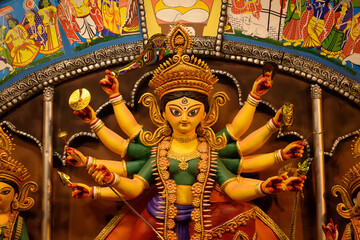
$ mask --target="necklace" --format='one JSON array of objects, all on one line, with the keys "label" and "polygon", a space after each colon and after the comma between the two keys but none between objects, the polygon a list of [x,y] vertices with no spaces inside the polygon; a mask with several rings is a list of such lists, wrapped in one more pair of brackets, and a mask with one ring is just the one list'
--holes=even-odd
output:
[{"label": "necklace", "polygon": [[179,142],[183,143],[187,143],[192,141],[196,139],[197,137],[196,133],[193,137],[174,137],[173,135],[173,139],[174,139]]},{"label": "necklace", "polygon": [[178,166],[181,170],[186,171],[188,168],[188,161],[200,157],[200,153],[198,149],[197,148],[192,151],[192,152],[184,154],[175,152],[171,150],[168,151],[168,158],[171,158],[176,160],[179,162]]}]

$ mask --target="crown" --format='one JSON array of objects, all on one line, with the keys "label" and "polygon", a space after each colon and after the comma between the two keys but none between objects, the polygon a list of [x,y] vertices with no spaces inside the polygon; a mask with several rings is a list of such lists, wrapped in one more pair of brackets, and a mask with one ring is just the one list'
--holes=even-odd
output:
[{"label": "crown", "polygon": [[219,80],[215,75],[211,73],[210,69],[204,61],[194,56],[189,56],[183,53],[192,47],[192,40],[190,34],[179,24],[173,28],[168,37],[168,42],[169,48],[175,52],[176,54],[158,67],[154,72],[153,76],[148,85],[156,90],[153,92],[161,97],[170,92],[183,91],[192,91],[204,94],[208,96],[212,90],[214,84]]},{"label": "crown", "polygon": [[357,189],[360,187],[360,163],[358,163],[349,169],[341,180],[344,185],[348,189],[348,193],[349,192],[351,196],[355,191]]},{"label": "crown", "polygon": [[31,176],[28,172],[27,168],[24,167],[23,164],[14,159],[10,156],[13,149],[14,151],[12,142],[9,135],[8,136],[0,126],[0,178],[6,179],[11,181],[15,183],[20,187],[21,186],[23,181],[29,177]]}]

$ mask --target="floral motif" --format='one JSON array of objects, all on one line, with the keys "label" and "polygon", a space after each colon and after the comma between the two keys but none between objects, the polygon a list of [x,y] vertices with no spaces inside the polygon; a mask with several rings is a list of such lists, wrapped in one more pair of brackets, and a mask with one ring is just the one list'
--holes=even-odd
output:
[{"label": "floral motif", "polygon": [[176,217],[178,211],[177,210],[176,206],[172,205],[173,206],[169,206],[168,209],[168,217],[173,219],[174,218]]},{"label": "floral motif", "polygon": [[191,219],[194,221],[200,221],[201,217],[200,209],[198,208],[194,208],[194,209],[191,213]]}]

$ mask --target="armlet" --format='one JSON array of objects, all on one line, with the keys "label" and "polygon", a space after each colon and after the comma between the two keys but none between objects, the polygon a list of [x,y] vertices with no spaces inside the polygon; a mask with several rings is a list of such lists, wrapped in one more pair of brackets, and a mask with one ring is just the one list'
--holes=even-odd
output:
[{"label": "armlet", "polygon": [[132,140],[130,138],[126,140],[126,145],[121,153],[121,158],[124,158],[126,155],[130,141]]},{"label": "armlet", "polygon": [[239,141],[240,140],[236,137],[234,135],[231,131],[230,128],[230,124],[226,124],[226,130],[229,136],[235,141]]},{"label": "armlet", "polygon": [[134,178],[139,179],[142,183],[144,185],[145,189],[149,189],[150,187],[150,186],[147,180],[140,176],[141,175],[134,174]]},{"label": "armlet", "polygon": [[234,178],[231,178],[225,181],[221,186],[221,190],[224,191],[228,184],[232,182],[236,181],[239,179],[236,177],[232,177]]}]

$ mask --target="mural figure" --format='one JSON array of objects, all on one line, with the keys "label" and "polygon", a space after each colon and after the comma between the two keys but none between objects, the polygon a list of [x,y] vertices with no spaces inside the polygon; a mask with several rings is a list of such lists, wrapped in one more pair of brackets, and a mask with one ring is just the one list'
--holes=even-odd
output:
[{"label": "mural figure", "polygon": [[90,14],[95,23],[97,27],[98,33],[100,38],[103,38],[102,32],[104,28],[102,17],[102,15],[100,9],[98,8],[97,1],[101,1],[99,0],[89,0],[90,8]]},{"label": "mural figure", "polygon": [[102,17],[104,28],[102,35],[104,36],[108,35],[112,36],[116,36],[121,34],[121,29],[122,25],[125,21],[126,17],[126,10],[128,2],[128,0],[99,0],[98,3],[98,7],[102,13]]},{"label": "mural figure", "polygon": [[125,35],[127,34],[131,34],[138,33],[139,31],[139,23],[138,8],[138,4],[136,0],[129,0],[127,9],[127,13],[126,15],[127,17],[124,24],[123,25],[121,34]]},{"label": "mural figure", "polygon": [[60,22],[71,45],[76,42],[80,44],[83,43],[77,33],[80,32],[80,28],[74,17],[75,13],[75,10],[70,1],[71,0],[58,0],[59,4],[57,8],[57,15]]},{"label": "mural figure", "polygon": [[5,134],[3,130],[0,127],[0,151],[2,156],[4,156],[0,161],[0,235],[0,239],[8,239],[29,240],[28,233],[24,219],[18,214],[22,211],[30,209],[34,204],[34,200],[30,197],[27,196],[30,189],[33,193],[38,188],[36,183],[32,181],[25,182],[26,179],[30,177],[27,169],[23,165],[23,164],[12,158],[11,159],[12,144],[9,136]]},{"label": "mural figure", "polygon": [[241,18],[242,22],[242,34],[247,35],[253,37],[266,38],[269,36],[269,32],[267,31],[266,27],[261,24],[258,20],[251,15],[244,14]]},{"label": "mural figure", "polygon": [[79,26],[80,30],[79,35],[88,42],[88,43],[97,38],[96,33],[97,35],[97,26],[95,22],[90,13],[91,9],[90,7],[89,0],[70,0],[74,8],[75,12],[75,20]]},{"label": "mural figure", "polygon": [[12,72],[14,69],[12,65],[12,59],[10,55],[10,51],[6,43],[5,44],[6,27],[5,25],[3,26],[0,25],[0,71],[5,71],[3,70],[8,69],[9,72]]},{"label": "mural figure", "polygon": [[23,25],[27,31],[30,39],[33,39],[37,45],[41,48],[45,48],[48,37],[48,35],[45,29],[45,27],[39,14],[34,10],[28,10],[30,11],[26,11],[23,20],[21,21],[21,25]]},{"label": "mural figure", "polygon": [[322,45],[321,49],[322,51],[321,55],[326,55],[330,58],[338,58],[340,55],[349,35],[353,13],[352,1],[342,1],[334,8],[335,14],[335,22],[328,36],[322,41]]},{"label": "mural figure", "polygon": [[262,9],[261,1],[259,0],[232,0],[232,7],[231,9],[232,13],[237,14],[250,14],[254,17],[259,20],[260,18],[260,13]]},{"label": "mural figure", "polygon": [[[350,223],[347,224],[341,240],[353,240],[360,239],[360,218],[359,220],[360,212],[360,163],[357,163],[356,165],[349,169],[342,179],[343,186],[339,185],[335,185],[332,189],[332,194],[337,197],[339,192],[343,201],[337,205],[337,212],[343,217],[350,220]],[[323,224],[323,230],[328,240],[337,240],[339,235],[336,224],[335,226],[333,222],[330,218],[330,223],[325,226]]]},{"label": "mural figure", "polygon": [[206,26],[209,17],[213,2],[213,0],[191,0],[187,1],[177,0],[152,0],[154,10],[157,21],[162,30],[162,33],[167,34],[170,30],[170,26],[175,24],[180,23],[185,26],[192,28],[195,33],[195,35],[202,36],[204,27]]},{"label": "mural figure", "polygon": [[[171,58],[154,71],[154,75],[149,84],[162,101],[159,107],[153,94],[147,93],[142,96],[140,101],[150,108],[150,118],[159,128],[153,133],[145,130],[136,120],[124,103],[118,88],[119,83],[109,70],[106,77],[99,82],[110,98],[118,123],[129,139],[124,139],[105,126],[90,106],[74,112],[85,122],[90,124],[91,128],[108,148],[123,157],[130,157],[131,161],[98,160],[92,157],[86,157],[75,148],[65,147],[68,155],[66,161],[72,165],[86,167],[96,182],[114,187],[125,199],[132,199],[141,195],[154,183],[158,188],[158,193],[150,200],[141,215],[167,239],[209,239],[213,238],[226,239],[237,239],[247,235],[251,240],[255,237],[262,239],[283,239],[285,235],[268,216],[255,206],[244,202],[271,193],[302,190],[304,177],[273,176],[264,181],[242,177],[240,173],[260,171],[278,162],[302,156],[304,144],[300,142],[291,143],[285,148],[270,154],[248,155],[253,151],[262,146],[267,139],[283,124],[281,111],[267,124],[241,141],[237,139],[248,129],[261,96],[271,88],[271,74],[267,73],[256,80],[247,101],[231,123],[218,133],[214,133],[211,127],[217,120],[219,107],[223,105],[228,97],[224,92],[217,92],[209,103],[208,96],[218,79],[210,71],[209,67],[201,60],[183,53],[192,45],[187,33],[181,26],[177,26],[172,31],[169,37],[170,46],[177,54]],[[92,187],[82,184],[70,184],[75,198],[91,197],[111,200],[120,200],[108,187]],[[140,218],[135,224],[132,233],[120,235],[122,239],[138,239],[149,240],[158,238]],[[236,224],[237,219],[244,219],[244,224]],[[222,227],[227,223],[233,227]]]},{"label": "mural figure", "polygon": [[51,4],[49,0],[40,0],[38,5],[39,9],[39,14],[42,20],[45,27],[45,30],[47,34],[47,38],[45,47],[42,46],[40,49],[40,53],[45,54],[51,54],[56,52],[62,48],[61,36],[60,35],[59,28],[57,20],[56,15],[57,10],[55,6]]},{"label": "mural figure", "polygon": [[5,37],[5,41],[10,49],[10,54],[12,59],[12,63],[13,67],[23,67],[29,64],[35,59],[39,52],[40,48],[35,44],[34,40],[30,39],[28,33],[24,27],[20,25],[17,19],[13,18],[12,14],[8,14],[4,16],[8,23],[9,29]]},{"label": "mural figure", "polygon": [[304,41],[301,47],[309,47],[307,48],[316,47],[320,47],[322,41],[326,38],[330,31],[330,30],[334,24],[334,13],[333,9],[328,0],[327,1],[319,0],[315,0],[313,3],[309,4],[306,1],[307,7],[302,16],[300,21],[301,21],[300,27],[301,34]]},{"label": "mural figure", "polygon": [[304,0],[292,0],[288,2],[287,14],[284,25],[286,25],[285,26],[283,30],[283,40],[286,41],[282,44],[285,46],[290,46],[292,43],[295,47],[301,44],[303,40],[301,36],[300,31],[301,17],[306,8],[306,1]]},{"label": "mural figure", "polygon": [[357,13],[353,18],[349,36],[342,51],[341,58],[339,59],[343,58],[342,63],[344,65],[346,65],[346,62],[349,61],[354,64],[359,65],[360,65],[360,40],[359,42],[360,36],[360,18],[360,13]]}]

